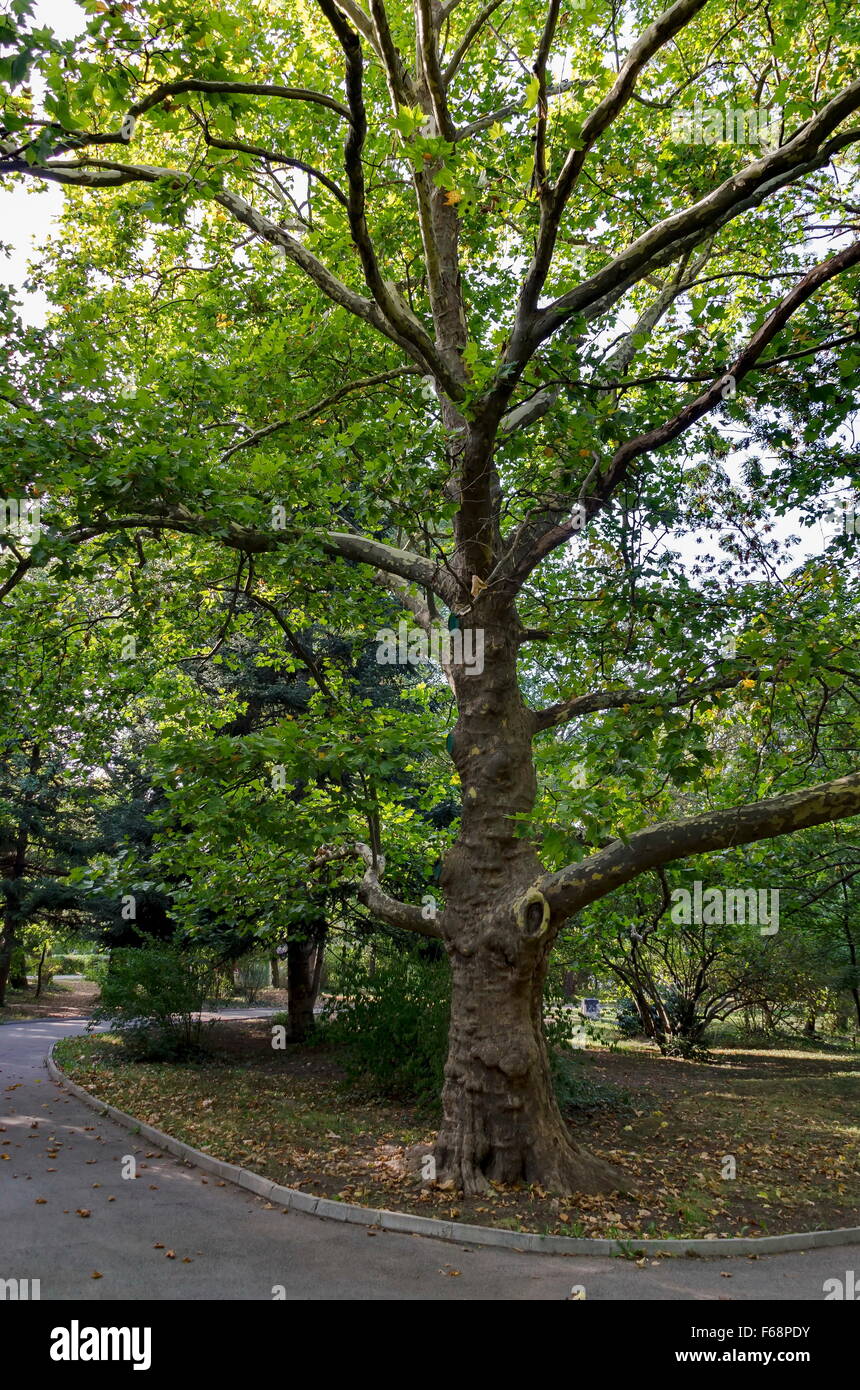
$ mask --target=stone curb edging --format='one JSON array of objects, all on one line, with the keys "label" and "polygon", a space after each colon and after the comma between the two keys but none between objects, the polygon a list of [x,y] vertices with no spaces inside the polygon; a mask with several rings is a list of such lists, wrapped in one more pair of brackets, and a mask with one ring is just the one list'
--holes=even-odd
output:
[{"label": "stone curb edging", "polygon": [[339,1202],[280,1185],[257,1174],[204,1153],[98,1099],[73,1082],[55,1063],[53,1043],[44,1061],[50,1077],[102,1116],[108,1117],[150,1143],[215,1176],[287,1208],[328,1219],[450,1241],[511,1249],[523,1253],[607,1256],[629,1255],[637,1251],[684,1256],[721,1257],[769,1254],[860,1243],[860,1227],[759,1237],[724,1237],[711,1240],[642,1238],[623,1241],[606,1238],[581,1238],[514,1232]]}]

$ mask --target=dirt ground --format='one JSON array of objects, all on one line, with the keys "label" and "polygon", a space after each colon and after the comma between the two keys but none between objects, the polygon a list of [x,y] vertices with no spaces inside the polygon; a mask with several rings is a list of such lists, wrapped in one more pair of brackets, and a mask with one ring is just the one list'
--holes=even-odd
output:
[{"label": "dirt ground", "polygon": [[57,1017],[66,1018],[81,1015],[87,1016],[94,1005],[98,992],[98,986],[92,982],[83,980],[55,982],[36,999],[34,990],[7,990],[5,1007],[0,1009],[0,1023],[32,1017]]},{"label": "dirt ground", "polygon": [[612,1197],[556,1197],[537,1188],[493,1186],[487,1196],[467,1200],[424,1183],[406,1167],[404,1156],[410,1145],[432,1141],[436,1117],[411,1106],[375,1098],[347,1086],[335,1052],[324,1045],[273,1051],[269,1024],[259,1021],[217,1025],[210,1038],[214,1056],[202,1063],[163,1066],[127,1062],[112,1039],[64,1042],[62,1058],[74,1079],[106,1100],[208,1152],[292,1186],[338,1199],[507,1228],[564,1234],[614,1237],[756,1235],[857,1225],[860,1208],[860,1052],[734,1048],[715,1052],[716,1065],[664,1058],[644,1048],[590,1048],[578,1056],[586,1091],[612,1103],[568,1110],[567,1119],[576,1138],[629,1174],[629,1191]]}]

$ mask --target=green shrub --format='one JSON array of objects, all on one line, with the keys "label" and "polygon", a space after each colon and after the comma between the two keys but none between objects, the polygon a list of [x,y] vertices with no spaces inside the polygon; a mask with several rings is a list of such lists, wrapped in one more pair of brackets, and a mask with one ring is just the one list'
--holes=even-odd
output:
[{"label": "green shrub", "polygon": [[95,973],[106,961],[106,957],[91,953],[62,953],[53,958],[56,968],[56,973],[62,974],[81,975],[87,978],[93,978]]},{"label": "green shrub", "polygon": [[136,1059],[149,1061],[178,1060],[200,1053],[203,1026],[199,1015],[213,989],[214,964],[208,957],[159,943],[114,950],[108,964],[99,971],[101,997],[92,1016],[92,1023],[108,1022],[113,1031],[121,1035],[128,1050]]},{"label": "green shrub", "polygon": [[14,989],[28,989],[26,953],[22,947],[15,947],[12,951],[9,974],[9,986]]},{"label": "green shrub", "polygon": [[351,971],[342,973],[339,982],[343,996],[327,1006],[326,1034],[339,1048],[348,1078],[354,1083],[367,1083],[375,1093],[398,1099],[437,1103],[441,1091],[446,1053],[450,998],[450,973],[446,961],[428,961],[405,951],[383,955],[372,965],[363,959],[353,961]]},{"label": "green shrub", "polygon": [[263,990],[270,986],[270,965],[268,959],[249,955],[236,962],[234,978],[236,988],[250,1006],[255,1004]]},{"label": "green shrub", "polygon": [[631,1109],[631,1099],[628,1092],[612,1084],[598,1081],[588,1074],[588,1068],[582,1054],[554,1051],[551,1055],[551,1070],[556,1099],[563,1112],[573,1111],[584,1112],[607,1108],[625,1111]]}]

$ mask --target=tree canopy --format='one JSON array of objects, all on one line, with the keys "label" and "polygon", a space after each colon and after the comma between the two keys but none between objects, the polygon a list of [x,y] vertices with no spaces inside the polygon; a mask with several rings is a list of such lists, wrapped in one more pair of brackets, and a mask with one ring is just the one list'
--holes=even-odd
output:
[{"label": "tree canopy", "polygon": [[[38,528],[7,528],[0,572],[7,651],[78,591],[99,621],[81,676],[87,727],[123,692],[151,721],[173,814],[197,823],[197,864],[226,832],[225,796],[247,828],[250,865],[273,834],[301,866],[341,848],[363,905],[391,926],[443,939],[453,972],[451,1039],[437,1164],[447,1180],[474,1192],[489,1178],[589,1188],[621,1181],[568,1138],[551,1095],[539,1011],[550,950],[568,922],[651,870],[818,827],[859,813],[854,411],[858,380],[856,143],[860,140],[859,17],[850,2],[641,1],[425,0],[395,7],[378,0],[302,0],[295,4],[86,3],[86,34],[66,41],[34,23],[29,0],[11,0],[0,19],[0,176],[65,187],[63,225],[33,274],[53,303],[45,328],[25,327],[8,295],[2,306],[11,349],[0,380],[0,492],[40,508]],[[402,617],[427,638],[469,637],[481,665],[450,655],[388,705],[368,699],[349,664],[307,636],[323,630],[344,640],[353,658]],[[250,649],[312,689],[302,713],[234,741],[211,716],[243,705],[233,679]],[[384,887],[385,852],[425,888],[441,856],[438,915]],[[286,818],[259,790],[276,766],[303,792]],[[213,865],[204,892],[230,895]],[[453,793],[458,814],[427,822]],[[249,866],[248,911],[262,912]]]}]

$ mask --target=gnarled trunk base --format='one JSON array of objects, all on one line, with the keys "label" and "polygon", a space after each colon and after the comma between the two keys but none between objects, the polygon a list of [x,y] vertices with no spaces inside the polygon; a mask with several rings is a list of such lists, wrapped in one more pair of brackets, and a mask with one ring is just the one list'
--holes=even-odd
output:
[{"label": "gnarled trunk base", "polygon": [[481,950],[469,959],[452,952],[453,984],[451,1030],[443,1096],[443,1122],[434,1151],[437,1183],[449,1183],[469,1196],[487,1191],[489,1182],[534,1184],[555,1193],[606,1193],[631,1187],[620,1171],[597,1157],[571,1139],[554,1095],[541,1022],[541,1005],[544,971],[528,951],[516,965],[491,950]]}]

